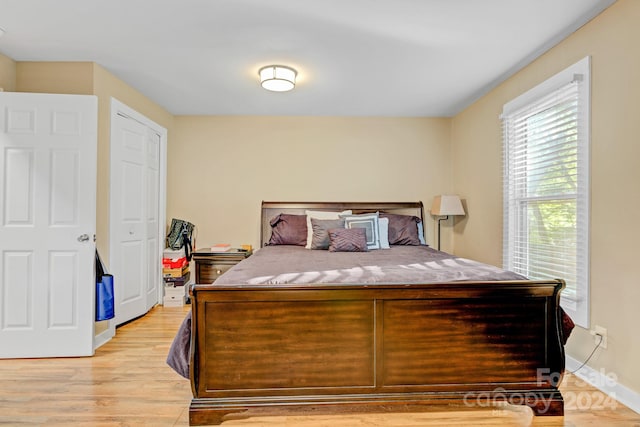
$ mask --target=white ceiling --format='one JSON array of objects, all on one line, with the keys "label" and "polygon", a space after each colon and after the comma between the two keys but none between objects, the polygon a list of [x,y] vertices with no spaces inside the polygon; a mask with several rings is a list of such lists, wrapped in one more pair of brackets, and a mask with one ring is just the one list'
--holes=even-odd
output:
[{"label": "white ceiling", "polygon": [[[0,27],[6,31],[0,39],[0,52],[17,61],[94,61],[175,115],[314,115],[347,116],[452,116],[612,4],[613,0],[0,0]],[[259,86],[257,71],[262,65],[285,64],[298,70],[298,83],[294,92],[270,93]]]}]

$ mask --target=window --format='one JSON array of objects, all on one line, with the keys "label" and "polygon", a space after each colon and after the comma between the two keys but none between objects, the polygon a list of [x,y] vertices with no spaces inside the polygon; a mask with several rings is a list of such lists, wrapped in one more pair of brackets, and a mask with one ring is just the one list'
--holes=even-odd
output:
[{"label": "window", "polygon": [[533,279],[564,279],[567,285],[561,295],[561,305],[578,325],[588,328],[589,288],[589,217],[589,90],[590,84],[589,61],[587,57],[505,105],[502,113],[504,148],[504,226],[503,259],[504,267]]}]

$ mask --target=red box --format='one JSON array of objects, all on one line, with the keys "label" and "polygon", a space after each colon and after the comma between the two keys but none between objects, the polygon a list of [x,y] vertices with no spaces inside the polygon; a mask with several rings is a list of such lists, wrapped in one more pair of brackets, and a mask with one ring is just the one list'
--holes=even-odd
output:
[{"label": "red box", "polygon": [[174,269],[181,268],[187,265],[187,261],[186,257],[176,259],[164,258],[163,257],[162,262],[163,268],[168,269]]}]

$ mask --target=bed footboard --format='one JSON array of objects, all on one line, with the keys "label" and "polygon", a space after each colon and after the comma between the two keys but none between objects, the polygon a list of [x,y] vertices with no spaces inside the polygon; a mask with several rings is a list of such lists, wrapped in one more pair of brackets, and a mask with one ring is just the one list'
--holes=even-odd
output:
[{"label": "bed footboard", "polygon": [[563,281],[515,281],[511,282],[461,282],[421,285],[335,285],[252,287],[197,285],[192,289],[192,327],[191,378],[193,398],[190,408],[190,425],[219,424],[226,419],[273,413],[307,413],[372,410],[415,411],[436,406],[487,407],[509,404],[528,405],[539,415],[563,415],[563,399],[557,387],[564,369],[564,353],[560,335],[559,294],[564,285]]}]

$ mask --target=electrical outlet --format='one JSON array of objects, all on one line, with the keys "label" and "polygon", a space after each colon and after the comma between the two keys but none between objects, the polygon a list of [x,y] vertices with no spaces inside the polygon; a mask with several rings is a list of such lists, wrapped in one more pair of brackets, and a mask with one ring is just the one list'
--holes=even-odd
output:
[{"label": "electrical outlet", "polygon": [[[607,347],[608,342],[607,337],[607,329],[601,326],[597,325],[590,332],[594,337],[594,341],[596,344],[600,343],[600,347],[606,349]],[[602,338],[601,342],[600,340],[600,335]]]}]

